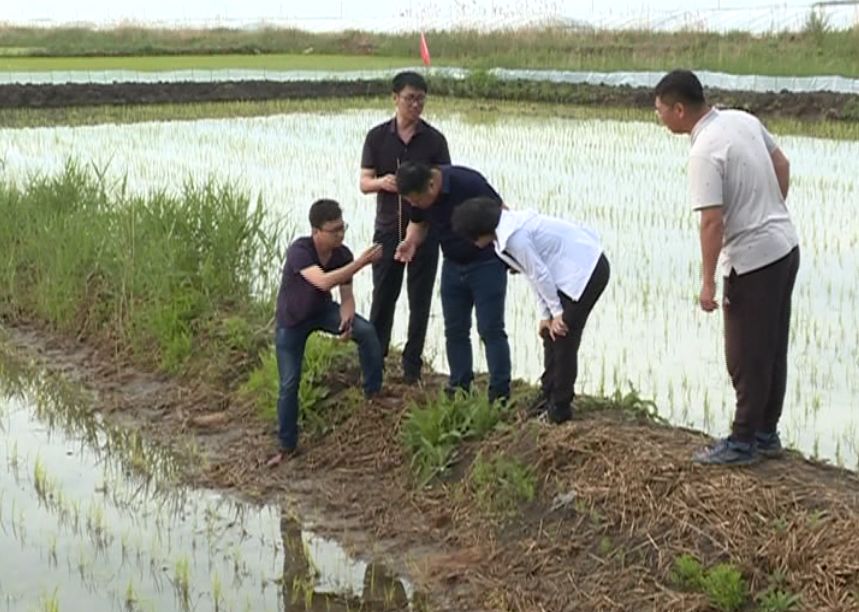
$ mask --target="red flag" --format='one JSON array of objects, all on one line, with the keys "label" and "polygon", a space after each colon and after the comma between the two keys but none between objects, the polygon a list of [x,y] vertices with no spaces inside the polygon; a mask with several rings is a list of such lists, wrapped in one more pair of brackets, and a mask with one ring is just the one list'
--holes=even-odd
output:
[{"label": "red flag", "polygon": [[421,31],[420,38],[420,53],[422,61],[425,66],[431,66],[431,59],[430,54],[424,33]]}]

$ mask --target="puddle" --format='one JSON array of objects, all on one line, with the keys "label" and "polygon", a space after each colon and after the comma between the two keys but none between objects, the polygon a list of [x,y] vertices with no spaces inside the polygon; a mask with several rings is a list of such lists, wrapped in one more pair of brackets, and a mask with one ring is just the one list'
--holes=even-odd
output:
[{"label": "puddle", "polygon": [[175,486],[179,467],[170,455],[146,443],[136,432],[108,427],[79,390],[57,378],[30,371],[0,348],[0,575],[0,610],[130,610],[247,610],[252,611],[273,610],[424,610],[424,598],[407,582],[379,564],[350,557],[336,542],[316,535],[287,510],[276,506],[253,506],[220,493]]}]

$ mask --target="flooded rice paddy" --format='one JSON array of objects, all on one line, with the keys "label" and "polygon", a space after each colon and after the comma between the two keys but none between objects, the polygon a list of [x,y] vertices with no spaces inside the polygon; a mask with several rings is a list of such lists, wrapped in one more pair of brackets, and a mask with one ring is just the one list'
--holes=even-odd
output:
[{"label": "flooded rice paddy", "polygon": [[143,441],[134,429],[109,428],[93,410],[92,399],[61,380],[31,371],[0,350],[0,603],[2,611],[203,610],[270,611],[421,610],[423,605],[408,581],[398,578],[380,564],[350,557],[338,543],[317,535],[286,507],[250,505],[218,492],[187,489],[178,485],[179,459]]},{"label": "flooded rice paddy", "polygon": [[[580,393],[607,393],[633,385],[643,396],[655,399],[662,414],[677,424],[722,434],[730,424],[734,396],[724,367],[721,314],[703,314],[697,306],[700,262],[696,217],[686,203],[687,138],[672,136],[658,124],[510,116],[489,112],[478,117],[455,114],[428,117],[447,134],[454,162],[480,169],[513,208],[528,208],[590,224],[601,234],[612,265],[612,279],[586,330],[580,361]],[[21,181],[31,172],[57,172],[69,157],[91,164],[113,180],[127,179],[126,188],[135,192],[180,188],[185,181],[213,178],[237,183],[274,215],[289,219],[290,235],[307,232],[306,210],[319,197],[336,197],[344,207],[350,227],[346,242],[356,250],[371,242],[375,200],[358,192],[360,153],[366,129],[389,116],[384,111],[366,110],[234,119],[0,131],[0,177]],[[859,459],[859,319],[857,270],[859,266],[859,200],[859,143],[785,136],[777,140],[791,160],[793,181],[788,203],[801,237],[802,263],[794,297],[789,385],[781,433],[788,443],[807,453],[855,468]],[[507,309],[515,375],[534,381],[540,373],[541,350],[536,333],[537,310],[525,279],[513,278],[509,285]],[[427,350],[434,367],[446,370],[440,303],[434,301]],[[359,312],[369,312],[372,276],[365,270],[355,281]],[[406,300],[401,302],[393,341],[405,340]]]}]

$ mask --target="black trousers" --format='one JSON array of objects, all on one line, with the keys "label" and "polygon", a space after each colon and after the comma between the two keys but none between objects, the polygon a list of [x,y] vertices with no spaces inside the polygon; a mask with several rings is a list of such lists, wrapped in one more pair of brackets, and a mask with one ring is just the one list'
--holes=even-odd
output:
[{"label": "black trousers", "polygon": [[562,292],[558,292],[563,308],[563,319],[569,329],[565,337],[557,337],[554,341],[547,335],[543,337],[544,357],[544,371],[541,377],[542,394],[554,405],[560,407],[569,407],[574,397],[574,391],[578,370],[578,353],[585,325],[591,311],[606,287],[610,276],[609,260],[602,254],[579,300],[575,301]]},{"label": "black trousers", "polygon": [[401,291],[404,272],[407,267],[407,292],[409,307],[409,317],[407,341],[403,351],[403,370],[406,377],[419,377],[423,361],[422,357],[430,310],[434,282],[436,277],[439,257],[439,245],[437,235],[432,230],[417,250],[414,258],[407,266],[394,260],[394,252],[400,241],[396,232],[378,232],[374,234],[374,242],[382,244],[383,250],[382,258],[373,265],[373,296],[369,321],[375,326],[384,356],[388,351],[396,306]]},{"label": "black trousers", "polygon": [[787,381],[787,363],[792,293],[800,261],[799,247],[796,247],[786,256],[762,268],[740,275],[733,271],[723,281],[726,364],[736,393],[736,408],[731,437],[746,442],[752,441],[756,432],[768,433],[775,432],[781,416]]}]

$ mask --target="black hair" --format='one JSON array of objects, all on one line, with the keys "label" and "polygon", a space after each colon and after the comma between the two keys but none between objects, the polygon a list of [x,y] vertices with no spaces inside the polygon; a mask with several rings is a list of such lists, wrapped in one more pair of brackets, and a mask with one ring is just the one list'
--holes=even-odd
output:
[{"label": "black hair", "polygon": [[412,194],[422,194],[426,192],[432,175],[432,169],[428,164],[421,162],[406,161],[397,169],[396,176],[396,180],[398,192],[405,196]]},{"label": "black hair", "polygon": [[338,202],[331,199],[321,199],[314,202],[311,206],[309,212],[309,219],[311,226],[316,229],[321,229],[325,223],[338,220],[342,218],[342,211]]},{"label": "black hair", "polygon": [[706,103],[702,84],[695,74],[688,70],[677,69],[666,74],[657,84],[654,91],[654,95],[667,104],[679,102],[692,107],[700,107]]},{"label": "black hair", "polygon": [[485,196],[468,199],[458,206],[454,208],[451,220],[453,231],[473,241],[477,240],[479,237],[494,233],[500,221],[501,213],[501,204],[495,199]]},{"label": "black hair", "polygon": [[410,86],[415,89],[426,93],[428,89],[427,83],[423,76],[416,72],[412,71],[402,71],[395,75],[392,82],[392,89],[393,93],[399,94],[405,87]]}]

